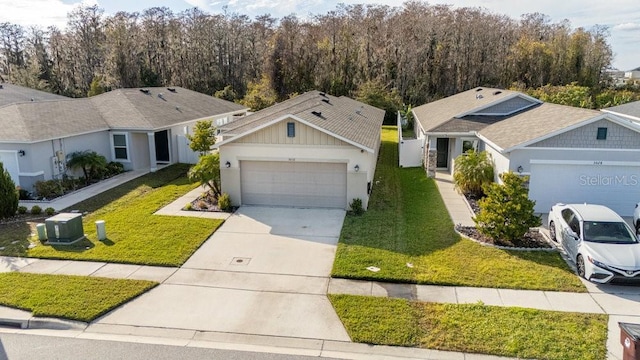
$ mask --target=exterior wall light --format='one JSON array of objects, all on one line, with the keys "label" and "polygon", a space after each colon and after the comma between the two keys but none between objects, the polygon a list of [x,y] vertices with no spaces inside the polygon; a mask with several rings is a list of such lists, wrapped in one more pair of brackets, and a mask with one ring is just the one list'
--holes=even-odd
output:
[{"label": "exterior wall light", "polygon": [[228,160],[225,164],[226,168],[230,168],[231,164]]},{"label": "exterior wall light", "polygon": [[26,154],[25,150],[19,150],[18,152],[19,156],[23,157],[23,156],[27,155]]},{"label": "exterior wall light", "polygon": [[517,167],[517,171],[520,175],[523,171],[523,168],[521,165]]},{"label": "exterior wall light", "polygon": [[354,172],[359,172],[360,169],[359,165],[355,165],[354,169],[356,171]]}]

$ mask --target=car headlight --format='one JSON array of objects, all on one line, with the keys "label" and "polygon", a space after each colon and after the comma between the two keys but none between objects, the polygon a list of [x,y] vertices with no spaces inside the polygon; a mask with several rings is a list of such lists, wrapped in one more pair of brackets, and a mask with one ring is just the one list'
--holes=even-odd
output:
[{"label": "car headlight", "polygon": [[596,266],[605,269],[609,267],[605,264],[594,259],[590,256],[587,256],[587,257],[589,261],[590,262]]}]

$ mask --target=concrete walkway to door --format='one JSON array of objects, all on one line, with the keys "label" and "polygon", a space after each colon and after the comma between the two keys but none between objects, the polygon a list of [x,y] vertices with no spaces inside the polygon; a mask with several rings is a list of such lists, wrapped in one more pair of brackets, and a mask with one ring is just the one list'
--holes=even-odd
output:
[{"label": "concrete walkway to door", "polygon": [[103,331],[111,326],[134,326],[314,339],[349,341],[347,333],[326,296],[332,264],[345,214],[345,210],[254,207],[240,207],[186,263],[158,287],[108,314],[87,328]]}]

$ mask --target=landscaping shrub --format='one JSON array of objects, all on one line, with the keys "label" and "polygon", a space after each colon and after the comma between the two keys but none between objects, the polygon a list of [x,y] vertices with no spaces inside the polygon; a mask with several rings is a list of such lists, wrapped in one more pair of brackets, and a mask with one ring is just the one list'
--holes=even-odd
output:
[{"label": "landscaping shrub", "polygon": [[27,210],[28,210],[27,207],[23,206],[19,206],[17,210],[18,214],[26,214]]},{"label": "landscaping shrub", "polygon": [[121,163],[111,161],[113,162],[109,162],[106,166],[105,176],[110,177],[120,174],[124,172],[124,165]]},{"label": "landscaping shrub", "polygon": [[36,215],[38,215],[42,213],[42,208],[40,206],[36,205],[34,205],[31,209],[31,214]]},{"label": "landscaping shrub", "polygon": [[51,207],[47,207],[44,211],[46,215],[51,216],[55,213],[55,209]]},{"label": "landscaping shrub", "polygon": [[190,211],[193,210],[193,207],[191,203],[190,202],[186,204],[184,208],[184,210]]},{"label": "landscaping shrub", "polygon": [[93,179],[97,179],[101,178],[105,171],[107,164],[106,158],[94,151],[87,150],[83,151],[77,151],[69,154],[69,159],[66,166],[70,169],[81,169],[87,184],[91,183]]},{"label": "landscaping shrub", "polygon": [[231,209],[231,203],[229,195],[226,193],[222,193],[218,198],[218,205],[219,209],[223,211],[227,211]]},{"label": "landscaping shrub", "polygon": [[480,213],[473,219],[476,224],[476,228],[485,235],[497,240],[502,240],[511,241],[520,238],[532,227],[539,226],[542,219],[534,214],[535,201],[528,199],[528,191],[524,184],[528,177],[521,177],[511,172],[507,172],[500,175],[503,184],[492,183],[484,186],[484,192],[487,196],[479,201]]},{"label": "landscaping shrub", "polygon": [[351,212],[351,213],[358,216],[362,215],[364,212],[362,201],[360,198],[354,198],[350,204]]},{"label": "landscaping shrub", "polygon": [[64,191],[62,185],[59,181],[53,180],[47,180],[45,181],[37,181],[35,184],[35,188],[36,192],[39,197],[49,199],[57,197],[63,195]]},{"label": "landscaping shrub", "polygon": [[27,190],[19,188],[18,190],[19,194],[19,200],[32,200],[31,194]]},{"label": "landscaping shrub", "polygon": [[0,161],[0,219],[5,218],[11,217],[15,215],[18,207],[19,199],[19,194],[15,184],[12,179],[8,171],[9,170],[4,169],[3,165]]},{"label": "landscaping shrub", "polygon": [[493,162],[490,156],[486,151],[478,152],[470,150],[455,158],[454,172],[453,176],[455,187],[463,193],[479,197],[483,195],[483,186],[494,182],[494,169]]},{"label": "landscaping shrub", "polygon": [[205,154],[200,156],[197,164],[193,165],[188,172],[188,176],[191,181],[198,181],[201,185],[209,187],[214,196],[221,196],[220,183],[220,164],[219,153],[214,153],[212,154]]}]

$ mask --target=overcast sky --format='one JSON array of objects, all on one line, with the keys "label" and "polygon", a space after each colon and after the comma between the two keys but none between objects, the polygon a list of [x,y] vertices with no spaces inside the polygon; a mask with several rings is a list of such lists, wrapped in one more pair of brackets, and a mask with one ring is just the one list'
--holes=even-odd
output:
[{"label": "overcast sky", "polygon": [[[10,22],[28,26],[32,25],[65,27],[67,13],[79,4],[98,4],[108,15],[121,11],[134,12],[157,6],[166,6],[177,12],[196,6],[210,13],[219,13],[225,5],[229,11],[252,16],[268,13],[277,18],[294,13],[300,16],[324,13],[335,8],[338,3],[373,3],[400,6],[403,0],[152,0],[0,0],[0,22]],[[609,40],[615,55],[613,66],[621,70],[628,70],[640,66],[640,2],[636,0],[499,0],[430,0],[430,4],[442,3],[460,7],[470,6],[486,8],[490,12],[505,14],[515,19],[526,13],[539,12],[548,15],[554,23],[568,18],[573,27],[591,28],[595,24],[608,26],[611,34]]]}]

